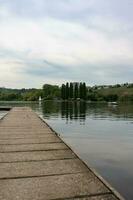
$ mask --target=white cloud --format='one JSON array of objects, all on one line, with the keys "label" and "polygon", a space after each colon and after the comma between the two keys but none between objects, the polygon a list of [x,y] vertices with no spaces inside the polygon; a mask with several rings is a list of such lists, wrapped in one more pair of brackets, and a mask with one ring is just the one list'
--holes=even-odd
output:
[{"label": "white cloud", "polygon": [[[119,66],[124,67],[128,66],[127,70],[127,74],[132,72],[133,56],[132,57],[133,45],[132,32],[131,30],[132,26],[130,23],[125,26],[124,22],[114,17],[115,16],[106,18],[100,14],[97,13],[89,14],[83,22],[78,20],[77,21],[68,19],[63,20],[62,18],[57,17],[54,18],[48,15],[41,16],[40,18],[24,17],[19,17],[14,14],[9,6],[7,7],[2,5],[0,15],[0,84],[6,86],[12,85],[12,87],[32,87],[33,83],[32,79],[34,76],[34,88],[36,83],[38,88],[44,82],[57,83],[66,80],[83,80],[88,81],[88,83],[109,83],[116,81],[117,77],[114,76],[114,72],[117,76],[117,70],[119,70],[118,77],[118,81],[131,81],[130,74],[124,80],[124,77],[120,78],[123,74],[123,70],[121,70]],[[74,10],[79,13],[85,9],[87,4],[89,10],[94,4],[91,0],[89,4],[78,1],[78,8],[70,5],[74,5],[71,1],[67,4],[63,2],[59,5],[66,13],[70,10]],[[40,9],[40,3],[35,6]],[[42,5],[42,1],[38,1],[40,2]]]}]

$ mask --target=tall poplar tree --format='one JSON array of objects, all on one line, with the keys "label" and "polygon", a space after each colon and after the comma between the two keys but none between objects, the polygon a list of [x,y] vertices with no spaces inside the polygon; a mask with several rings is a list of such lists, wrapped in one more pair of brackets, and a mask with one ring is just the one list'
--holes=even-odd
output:
[{"label": "tall poplar tree", "polygon": [[87,92],[87,90],[85,82],[83,84],[83,99],[86,100]]},{"label": "tall poplar tree", "polygon": [[77,99],[78,97],[79,90],[78,92],[79,89],[78,88],[78,83],[75,83],[74,94],[74,98]]},{"label": "tall poplar tree", "polygon": [[73,83],[70,83],[69,93],[71,100],[73,97],[73,92],[74,94],[73,89]]},{"label": "tall poplar tree", "polygon": [[69,97],[69,83],[67,81],[66,86],[66,98],[68,101]]},{"label": "tall poplar tree", "polygon": [[61,89],[61,97],[64,101],[66,98],[66,87],[63,83]]},{"label": "tall poplar tree", "polygon": [[82,98],[83,100],[83,85],[84,84],[80,83],[79,90],[80,96],[79,94],[81,100]]}]

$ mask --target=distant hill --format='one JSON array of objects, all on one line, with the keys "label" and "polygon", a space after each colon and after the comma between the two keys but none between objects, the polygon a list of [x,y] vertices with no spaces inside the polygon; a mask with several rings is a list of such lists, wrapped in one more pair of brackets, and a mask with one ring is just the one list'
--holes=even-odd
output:
[{"label": "distant hill", "polygon": [[101,100],[110,101],[133,101],[133,83],[127,84],[129,83],[126,83],[121,85],[119,84],[115,85],[111,85],[97,86],[90,87],[88,90],[88,99],[92,100],[103,101]]},{"label": "distant hill", "polygon": [[[42,88],[43,89],[38,89],[34,88],[28,89],[23,88],[21,89],[17,89],[5,88],[1,87],[0,90],[0,101],[37,101],[39,98],[40,95],[44,100],[53,100],[62,99],[61,94],[61,87],[57,86],[59,85],[54,85],[44,84]],[[96,85],[91,87],[89,86],[86,87],[86,100],[91,101],[101,101],[105,102],[124,101],[133,101],[133,83],[124,83],[126,84],[106,85]],[[79,100],[80,100],[80,98],[76,98]]]},{"label": "distant hill", "polygon": [[41,96],[42,92],[42,90],[33,88],[31,89],[24,89],[26,88],[18,89],[4,88],[0,88],[0,101],[15,101],[13,100],[18,101],[16,100],[21,101],[34,101],[38,100],[39,96]]}]

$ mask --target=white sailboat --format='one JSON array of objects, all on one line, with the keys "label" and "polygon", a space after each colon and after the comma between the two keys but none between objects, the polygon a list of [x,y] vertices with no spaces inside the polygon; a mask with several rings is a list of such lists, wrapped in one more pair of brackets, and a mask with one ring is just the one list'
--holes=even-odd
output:
[{"label": "white sailboat", "polygon": [[40,95],[39,97],[39,102],[43,101],[42,100],[42,97]]}]

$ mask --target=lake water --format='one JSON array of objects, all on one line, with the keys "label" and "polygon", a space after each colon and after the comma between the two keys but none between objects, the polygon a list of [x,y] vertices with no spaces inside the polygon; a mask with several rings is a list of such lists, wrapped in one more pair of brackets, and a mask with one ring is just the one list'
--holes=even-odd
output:
[{"label": "lake water", "polygon": [[[67,103],[55,102],[48,101],[41,104],[37,103],[22,103],[1,102],[0,106],[4,105],[8,106],[29,106],[42,117],[43,117],[48,124],[51,125],[54,130],[59,133],[63,140],[69,144],[72,148],[88,165],[95,169],[115,188],[128,200],[133,200],[133,104],[123,104],[113,105],[103,104],[76,102],[78,103],[71,102]],[[0,117],[1,117],[7,112],[0,112]]]}]

